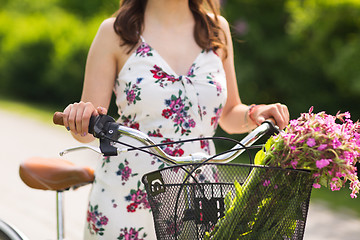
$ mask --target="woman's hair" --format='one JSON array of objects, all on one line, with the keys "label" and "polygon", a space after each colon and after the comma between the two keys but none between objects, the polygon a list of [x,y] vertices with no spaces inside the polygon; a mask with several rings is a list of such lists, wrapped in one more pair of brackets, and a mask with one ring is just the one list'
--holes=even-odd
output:
[{"label": "woman's hair", "polygon": [[[218,16],[220,13],[220,7],[219,0],[189,0],[189,6],[195,19],[195,25],[194,34],[197,44],[203,49],[209,51],[211,50],[224,49],[226,54],[226,40],[225,35],[219,23]],[[114,24],[114,31],[120,36],[123,41],[123,45],[127,45],[130,47],[130,51],[138,44],[144,25],[144,14],[147,0],[120,0],[120,9],[115,13],[116,17]],[[222,40],[221,35],[225,40],[225,44]]]}]

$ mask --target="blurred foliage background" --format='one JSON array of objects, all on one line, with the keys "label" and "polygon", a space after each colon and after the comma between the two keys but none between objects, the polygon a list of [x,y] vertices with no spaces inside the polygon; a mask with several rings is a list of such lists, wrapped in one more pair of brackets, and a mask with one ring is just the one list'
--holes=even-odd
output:
[{"label": "blurred foliage background", "polygon": [[[235,60],[241,98],[244,103],[268,103],[279,102],[287,104],[293,119],[314,105],[316,112],[324,110],[333,115],[339,110],[351,112],[354,120],[360,118],[360,109],[357,104],[360,94],[360,0],[222,0],[222,13],[228,20],[231,25],[234,38]],[[89,0],[85,2],[70,0],[0,0],[0,96],[38,103],[45,103],[61,111],[68,103],[80,100],[84,68],[88,49],[100,23],[115,12],[118,6],[118,0]],[[116,112],[112,105],[112,114]]]}]

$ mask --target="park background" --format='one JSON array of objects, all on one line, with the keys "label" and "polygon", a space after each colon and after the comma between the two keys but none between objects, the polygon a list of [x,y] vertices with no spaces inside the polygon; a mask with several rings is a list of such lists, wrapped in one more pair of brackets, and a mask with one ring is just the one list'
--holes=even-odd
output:
[{"label": "park background", "polygon": [[[325,111],[330,114],[335,114],[339,111],[350,111],[353,120],[360,119],[360,109],[358,105],[360,97],[360,0],[222,0],[222,13],[230,23],[233,35],[236,69],[240,95],[245,104],[282,102],[287,105],[293,119],[313,106],[315,112]],[[52,112],[64,109],[67,104],[80,100],[85,63],[88,50],[99,26],[104,19],[111,16],[116,10],[119,4],[117,0],[90,0],[86,1],[70,0],[0,0],[0,108],[20,112],[25,112],[31,116],[50,119]],[[360,216],[360,199],[350,199],[348,188],[337,193],[324,189],[314,189],[311,197],[327,202],[333,209],[341,209],[345,206]],[[115,105],[110,106],[110,115],[117,117]],[[220,128],[216,135],[226,135]]]}]

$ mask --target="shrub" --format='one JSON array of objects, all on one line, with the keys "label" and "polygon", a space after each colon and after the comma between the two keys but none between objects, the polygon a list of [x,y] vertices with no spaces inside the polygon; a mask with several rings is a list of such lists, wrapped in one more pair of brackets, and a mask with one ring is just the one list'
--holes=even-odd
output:
[{"label": "shrub", "polygon": [[360,22],[360,2],[356,0],[281,0],[277,1],[265,0],[240,0],[236,1],[226,1],[224,12],[232,27],[235,38],[242,40],[242,42],[234,42],[235,57],[240,95],[245,103],[260,102],[270,103],[279,101],[288,104],[292,116],[296,116],[313,105],[319,110],[326,110],[335,114],[337,110],[352,111],[355,118],[360,118],[360,110],[355,108],[353,103],[359,96],[359,69],[356,64],[359,54],[359,42],[358,38]]},{"label": "shrub", "polygon": [[0,63],[0,79],[1,93],[31,101],[45,101],[48,103],[56,105],[63,105],[80,99],[83,79],[83,75],[87,52],[99,23],[97,19],[85,23],[76,19],[74,16],[61,11],[58,11],[50,15],[44,14],[34,14],[14,17],[14,14],[2,12],[0,18],[3,23],[0,28],[0,39],[1,43],[0,52],[2,56]]},{"label": "shrub", "polygon": [[359,76],[360,70],[356,63],[359,58],[360,49],[359,44],[358,35],[360,31],[360,2],[356,0],[307,0],[303,1],[289,0],[287,6],[291,19],[288,26],[289,37],[293,40],[296,47],[294,51],[294,62],[300,69],[299,73],[310,78],[309,80],[300,84],[308,87],[308,93],[311,97],[309,101],[317,102],[323,109],[334,111],[341,109],[344,111],[350,110],[356,119],[360,117],[360,110],[354,106],[354,101],[359,98],[360,93]]}]

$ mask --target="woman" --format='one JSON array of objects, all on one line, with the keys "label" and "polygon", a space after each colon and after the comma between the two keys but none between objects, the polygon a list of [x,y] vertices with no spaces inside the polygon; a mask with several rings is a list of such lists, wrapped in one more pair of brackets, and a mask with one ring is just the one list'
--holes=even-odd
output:
[{"label": "woman", "polygon": [[[254,128],[266,119],[272,117],[281,129],[288,125],[289,117],[287,107],[280,104],[246,106],[241,103],[238,93],[233,58],[233,49],[228,22],[218,14],[218,0],[122,0],[116,17],[105,20],[101,25],[89,51],[86,67],[84,84],[81,102],[68,105],[64,111],[64,124],[73,134],[76,139],[82,142],[92,141],[92,136],[87,135],[88,123],[91,115],[106,114],[113,90],[120,117],[118,121],[125,125],[139,129],[152,137],[156,142],[164,142],[193,137],[209,136],[213,135],[218,124],[228,133],[242,133]],[[96,171],[96,177],[90,197],[85,239],[126,239],[131,236],[141,239],[155,239],[153,224],[144,188],[140,182],[140,178],[144,173],[164,167],[157,159],[142,153],[128,153],[104,159]],[[168,153],[181,156],[200,151],[215,154],[213,142],[203,142],[198,144],[173,144],[163,149]]]}]

